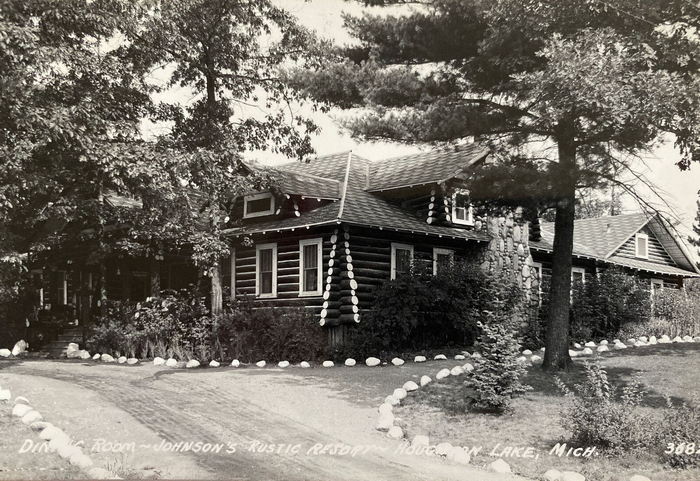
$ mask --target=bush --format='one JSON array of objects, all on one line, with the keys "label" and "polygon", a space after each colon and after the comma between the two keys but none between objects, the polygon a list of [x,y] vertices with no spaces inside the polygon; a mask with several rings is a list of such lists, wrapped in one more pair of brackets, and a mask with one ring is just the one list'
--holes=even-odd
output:
[{"label": "bush", "polygon": [[509,409],[511,398],[526,391],[531,388],[522,384],[519,379],[526,374],[526,370],[523,363],[519,363],[517,359],[520,355],[521,346],[516,336],[514,327],[511,322],[502,322],[488,311],[487,316],[492,318],[490,323],[478,325],[481,330],[480,345],[481,358],[466,384],[471,409],[481,411],[501,413]]},{"label": "bush", "polygon": [[571,314],[570,333],[572,340],[585,340],[615,337],[618,333],[622,325],[630,323],[643,323],[649,321],[651,310],[651,303],[648,286],[644,285],[637,279],[616,268],[610,268],[602,271],[599,275],[589,278],[584,286],[577,286],[574,290]]},{"label": "bush", "polygon": [[251,301],[243,300],[236,303],[230,311],[217,318],[217,337],[228,358],[236,358],[244,362],[256,362],[263,359],[270,361],[286,360],[292,362],[318,360],[326,356],[328,343],[326,331],[319,326],[316,318],[307,308],[301,307],[276,308],[260,307]]},{"label": "bush", "polygon": [[695,291],[688,291],[672,289],[663,289],[655,294],[654,299],[654,316],[658,324],[656,329],[664,329],[660,334],[666,334],[672,337],[687,335],[695,335],[700,334],[700,295]]},{"label": "bush", "polygon": [[186,291],[160,298],[151,298],[141,303],[109,302],[106,314],[97,321],[88,340],[88,348],[93,351],[144,358],[161,357],[174,357],[180,360],[196,359],[204,363],[214,359],[223,360],[236,358],[244,362],[252,362],[264,359],[269,361],[286,360],[293,362],[303,360],[316,360],[324,355],[327,343],[325,333],[311,313],[303,307],[277,308],[265,308],[245,299],[239,300],[227,307],[221,315],[211,316],[203,299]]},{"label": "bush", "polygon": [[655,444],[657,424],[652,417],[642,414],[638,409],[644,394],[640,383],[636,381],[623,388],[619,397],[615,396],[617,389],[610,383],[605,370],[596,364],[585,364],[585,382],[575,385],[571,391],[560,379],[556,379],[557,384],[570,402],[560,414],[562,427],[571,433],[571,442],[583,446],[595,446],[602,451],[615,455],[627,452],[641,452]]},{"label": "bush", "polygon": [[488,276],[478,266],[468,263],[455,263],[451,269],[445,269],[440,275],[434,276],[431,271],[416,269],[409,275],[385,282],[376,290],[371,310],[363,315],[363,323],[349,328],[343,353],[355,356],[373,356],[405,352],[411,352],[455,346],[463,347],[473,344],[478,333],[477,322],[486,321],[484,309],[508,312],[513,315],[522,316],[523,295],[518,287],[501,279]]},{"label": "bush", "polygon": [[662,455],[666,464],[675,468],[688,468],[700,466],[700,447],[697,443],[700,432],[700,409],[697,405],[693,406],[685,403],[679,406],[674,406],[671,400],[667,398],[667,408],[663,421],[658,445],[663,451]]}]

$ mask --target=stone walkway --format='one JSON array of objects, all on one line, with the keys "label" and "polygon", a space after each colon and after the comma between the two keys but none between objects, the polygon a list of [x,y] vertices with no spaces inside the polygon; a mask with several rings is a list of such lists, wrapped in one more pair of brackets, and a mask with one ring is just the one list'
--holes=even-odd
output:
[{"label": "stone walkway", "polygon": [[[388,439],[373,428],[377,418],[376,407],[386,395],[406,381],[451,365],[442,363],[408,364],[402,367],[311,369],[221,369],[173,370],[144,365],[131,367],[105,364],[34,360],[0,362],[0,385],[8,385],[16,395],[25,395],[50,420],[83,444],[98,466],[116,468],[126,475],[146,476],[154,474],[162,478],[269,480],[408,480],[425,479],[490,481],[516,479],[449,463],[438,459],[397,453],[400,442]],[[168,441],[174,445],[181,442],[222,443],[221,451],[204,453],[163,451],[155,449]],[[354,456],[331,452],[332,447],[341,445],[363,450]],[[120,452],[97,452],[107,448]]]}]

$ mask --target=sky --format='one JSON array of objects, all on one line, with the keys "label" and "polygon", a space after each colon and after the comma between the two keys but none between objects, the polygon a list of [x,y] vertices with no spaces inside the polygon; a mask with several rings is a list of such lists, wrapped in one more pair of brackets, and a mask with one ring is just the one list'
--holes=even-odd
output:
[{"label": "sky", "polygon": [[[698,192],[700,188],[700,164],[682,173],[675,165],[679,158],[679,154],[674,148],[672,141],[668,141],[645,156],[645,162],[635,166],[662,197],[653,196],[649,189],[638,187],[641,194],[653,205],[668,214],[672,219],[680,223],[677,227],[682,234],[691,233],[691,225],[696,215]],[[418,151],[430,148],[429,146],[413,146],[384,142],[361,142],[352,138],[342,129],[337,121],[340,112],[331,112],[330,115],[314,112],[313,117],[321,128],[321,133],[313,138],[312,144],[316,151],[320,155],[350,150],[368,159],[375,160]],[[353,40],[343,26],[342,13],[359,14],[365,9],[358,2],[342,0],[275,0],[275,2],[297,16],[301,23],[313,29],[323,37],[330,38],[341,44],[348,43]],[[272,164],[290,160],[267,152],[255,152],[250,155],[259,162]],[[174,97],[186,100],[190,94],[183,89],[177,88],[166,93],[170,101]],[[635,211],[640,209],[634,201],[627,199],[624,203],[624,210]],[[410,7],[392,8],[389,13],[400,14]],[[386,13],[387,9],[372,8],[371,11]],[[150,126],[155,130],[165,127]]]}]

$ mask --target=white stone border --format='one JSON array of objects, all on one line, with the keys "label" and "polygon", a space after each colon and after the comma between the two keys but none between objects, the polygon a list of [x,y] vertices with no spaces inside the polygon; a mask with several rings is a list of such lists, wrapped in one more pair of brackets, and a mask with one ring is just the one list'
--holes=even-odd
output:
[{"label": "white stone border", "polygon": [[[115,474],[103,468],[95,466],[91,458],[83,452],[82,448],[73,443],[69,435],[51,423],[44,421],[42,415],[32,407],[26,397],[18,396],[15,400],[12,410],[12,416],[20,419],[22,423],[31,427],[43,441],[48,443],[48,450],[35,453],[39,455],[43,454],[47,455],[56,453],[70,464],[77,467],[87,474],[91,479],[122,479]],[[0,389],[0,400],[3,404],[11,402],[11,391],[7,389]]]},{"label": "white stone border", "polygon": [[[396,418],[393,413],[393,407],[400,404],[409,394],[431,383],[432,378],[424,374],[420,379],[420,386],[412,380],[407,381],[401,388],[394,389],[393,393],[387,396],[378,409],[379,414],[376,426],[377,430],[386,432],[388,437],[407,442],[404,432],[400,426],[395,425]],[[682,337],[678,336],[672,339],[667,335],[663,335],[658,339],[654,336],[641,336],[637,339],[629,338],[628,343],[635,347],[642,347],[658,344],[700,342],[700,336],[693,338],[688,335]],[[434,453],[458,464],[469,464],[471,460],[468,452],[459,446],[454,446],[449,443],[441,443],[434,447]],[[577,343],[573,344],[576,350],[569,350],[569,354],[573,358],[597,355],[601,356],[605,353],[611,351],[608,340],[602,340],[597,344],[592,341],[587,342],[582,346]],[[437,380],[471,373],[475,368],[469,361],[463,365],[458,365],[450,369],[443,368],[435,374]],[[543,478],[548,481],[557,481],[572,480],[585,481],[584,477],[579,473],[568,471],[561,472],[555,469],[551,469],[544,473]],[[501,457],[487,465],[487,471],[502,474],[511,473],[511,468]],[[525,348],[518,360],[524,363],[536,364],[542,361],[542,357]],[[430,443],[428,435],[416,435],[411,442],[411,447],[420,448],[428,448]],[[614,339],[612,350],[621,350],[629,347],[618,339]],[[651,481],[647,478],[639,475],[633,475],[629,481]],[[474,353],[470,357],[477,360],[481,357],[479,353]],[[416,357],[415,362],[424,362],[425,358],[421,356],[421,361]],[[434,358],[446,360],[445,356],[439,355]],[[542,347],[539,352],[543,354],[546,348]],[[470,355],[465,350],[464,355]],[[456,355],[454,359],[459,360]]]}]

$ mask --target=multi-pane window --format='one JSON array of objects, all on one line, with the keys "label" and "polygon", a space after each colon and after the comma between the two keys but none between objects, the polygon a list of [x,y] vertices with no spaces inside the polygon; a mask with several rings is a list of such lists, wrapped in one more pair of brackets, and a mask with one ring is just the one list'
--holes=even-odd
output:
[{"label": "multi-pane window", "polygon": [[473,225],[473,217],[472,208],[470,203],[469,192],[465,190],[459,190],[452,194],[452,222],[454,223],[468,225]]},{"label": "multi-pane window", "polygon": [[391,248],[391,279],[395,279],[401,275],[410,273],[413,260],[413,246],[404,244],[392,243]]},{"label": "multi-pane window", "polygon": [[635,237],[636,243],[636,254],[635,252],[636,257],[647,259],[648,257],[648,235],[643,233],[637,233]]},{"label": "multi-pane window", "polygon": [[449,269],[453,265],[454,261],[454,251],[449,249],[439,248],[433,248],[433,274],[436,275],[439,273]]},{"label": "multi-pane window", "polygon": [[321,284],[322,268],[322,239],[308,239],[300,241],[300,295],[320,295],[322,288]]},{"label": "multi-pane window", "polygon": [[256,246],[256,295],[259,297],[276,297],[277,293],[277,244],[264,244]]},{"label": "multi-pane window", "polygon": [[249,195],[244,197],[244,218],[251,218],[260,216],[269,215],[274,213],[275,204],[273,195],[270,193],[262,193],[260,194]]}]

